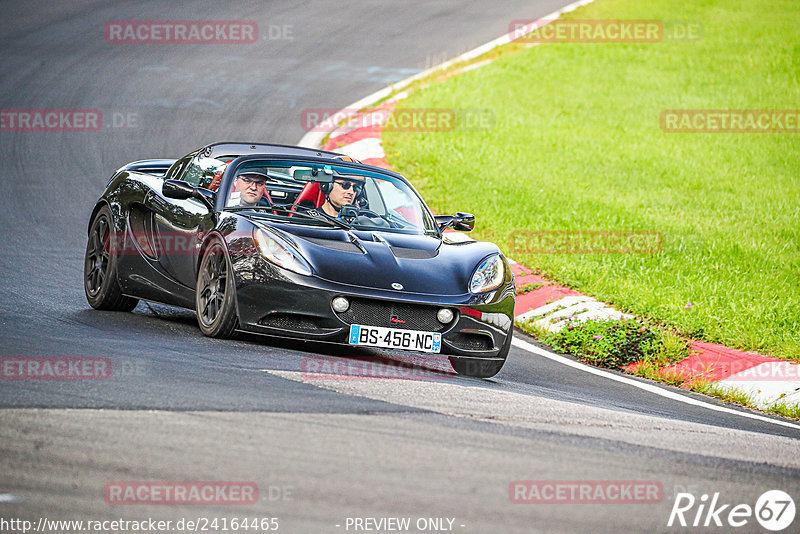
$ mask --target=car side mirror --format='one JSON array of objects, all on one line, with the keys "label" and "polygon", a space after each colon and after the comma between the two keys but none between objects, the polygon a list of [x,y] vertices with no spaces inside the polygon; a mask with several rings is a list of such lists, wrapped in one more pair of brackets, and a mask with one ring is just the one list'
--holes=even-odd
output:
[{"label": "car side mirror", "polygon": [[167,198],[182,200],[190,198],[194,198],[201,201],[210,211],[214,212],[214,207],[215,193],[207,189],[195,187],[188,183],[180,180],[170,180],[164,180],[162,188],[162,194]]},{"label": "car side mirror", "polygon": [[162,189],[163,195],[168,198],[182,200],[190,198],[194,195],[194,187],[186,182],[178,180],[165,180]]},{"label": "car side mirror", "polygon": [[438,215],[434,217],[439,227],[440,231],[451,228],[457,231],[468,232],[473,230],[475,223],[475,219],[474,215],[468,213],[458,212],[454,215]]}]

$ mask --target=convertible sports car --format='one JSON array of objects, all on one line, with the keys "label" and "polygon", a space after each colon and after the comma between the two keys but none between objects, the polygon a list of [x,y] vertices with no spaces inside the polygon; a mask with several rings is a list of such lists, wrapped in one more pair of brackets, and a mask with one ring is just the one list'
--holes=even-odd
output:
[{"label": "convertible sports car", "polygon": [[513,275],[505,257],[494,244],[474,241],[460,242],[447,240],[446,228],[469,232],[475,223],[473,215],[434,216],[409,182],[397,173],[362,164],[342,154],[270,144],[218,143],[199,149],[178,160],[149,160],[130,163],[113,174],[90,216],[83,283],[88,301],[95,309],[131,311],[141,298],[195,310],[200,329],[206,336],[229,338],[238,330],[271,335],[447,355],[456,373],[478,377],[493,377],[504,364],[511,345],[515,296]]}]

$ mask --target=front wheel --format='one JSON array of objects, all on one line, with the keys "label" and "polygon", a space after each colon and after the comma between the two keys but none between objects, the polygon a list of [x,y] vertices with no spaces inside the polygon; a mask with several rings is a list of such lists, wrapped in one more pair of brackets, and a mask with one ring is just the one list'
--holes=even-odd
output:
[{"label": "front wheel", "polygon": [[449,357],[451,364],[457,374],[477,378],[489,378],[494,376],[500,371],[506,360],[486,360],[478,358],[461,358]]},{"label": "front wheel", "polygon": [[118,249],[114,230],[112,214],[108,207],[104,206],[97,213],[91,223],[85,255],[84,272],[84,287],[87,300],[92,307],[99,310],[124,311],[132,311],[138,303],[138,299],[123,295],[117,277],[117,267]]},{"label": "front wheel", "polygon": [[196,290],[196,314],[199,327],[204,335],[217,338],[231,338],[238,325],[238,319],[235,307],[235,289],[232,271],[229,264],[224,247],[219,241],[215,241],[207,249],[202,259],[198,275]]}]

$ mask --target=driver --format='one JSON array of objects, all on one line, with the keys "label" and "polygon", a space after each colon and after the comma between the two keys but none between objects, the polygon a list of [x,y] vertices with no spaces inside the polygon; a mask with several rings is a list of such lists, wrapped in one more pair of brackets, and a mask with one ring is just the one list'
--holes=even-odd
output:
[{"label": "driver", "polygon": [[235,178],[233,191],[228,202],[228,207],[253,207],[259,205],[269,205],[260,203],[266,190],[267,176],[261,173],[250,171],[241,174]]},{"label": "driver", "polygon": [[319,208],[327,215],[334,218],[339,216],[340,211],[343,206],[353,204],[358,194],[361,190],[364,184],[364,180],[360,177],[335,175],[331,184],[319,184],[325,186],[320,188],[325,195],[327,201]]}]

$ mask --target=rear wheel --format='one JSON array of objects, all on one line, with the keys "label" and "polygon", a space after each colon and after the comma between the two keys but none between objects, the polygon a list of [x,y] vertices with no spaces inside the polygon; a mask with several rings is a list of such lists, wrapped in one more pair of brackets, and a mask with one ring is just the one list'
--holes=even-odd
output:
[{"label": "rear wheel", "polygon": [[202,259],[198,275],[196,290],[196,314],[199,326],[204,335],[217,338],[229,338],[233,336],[238,324],[238,318],[236,313],[234,296],[235,290],[232,273],[224,247],[219,241],[215,241],[207,249]]},{"label": "rear wheel", "polygon": [[87,300],[92,307],[99,310],[130,311],[136,307],[138,299],[123,295],[117,279],[117,266],[118,250],[116,241],[114,237],[112,213],[108,207],[104,205],[95,216],[90,227],[85,257],[84,272],[84,287]]}]

